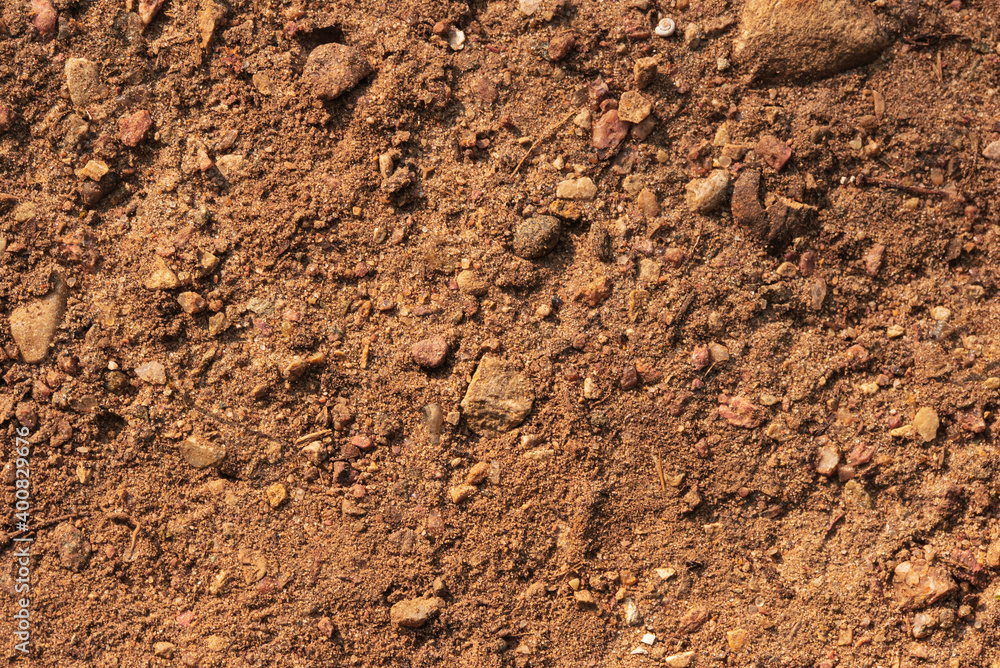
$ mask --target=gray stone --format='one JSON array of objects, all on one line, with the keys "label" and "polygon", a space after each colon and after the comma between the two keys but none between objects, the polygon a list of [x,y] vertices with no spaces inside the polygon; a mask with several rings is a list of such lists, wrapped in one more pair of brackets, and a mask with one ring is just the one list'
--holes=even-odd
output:
[{"label": "gray stone", "polygon": [[528,379],[518,372],[508,369],[501,360],[489,356],[483,358],[473,377],[461,404],[470,428],[475,432],[482,435],[491,435],[509,431],[524,421],[532,409],[534,398],[534,391]]},{"label": "gray stone", "polygon": [[54,274],[54,285],[48,294],[42,298],[24,306],[19,307],[12,312],[9,319],[11,333],[24,361],[32,364],[44,361],[65,311],[68,289],[65,283],[58,274]]},{"label": "gray stone", "polygon": [[529,259],[541,257],[551,252],[558,243],[561,232],[561,225],[558,218],[551,216],[536,216],[520,222],[515,231],[512,247],[514,254],[522,258]]}]

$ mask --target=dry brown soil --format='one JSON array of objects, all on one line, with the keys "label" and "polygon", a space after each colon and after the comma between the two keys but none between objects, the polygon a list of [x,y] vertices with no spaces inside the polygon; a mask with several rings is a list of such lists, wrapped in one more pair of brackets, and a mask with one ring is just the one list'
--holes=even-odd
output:
[{"label": "dry brown soil", "polygon": [[[29,427],[33,532],[4,540],[0,640],[7,661],[28,666],[946,666],[997,665],[997,523],[997,418],[1000,353],[998,164],[982,154],[1000,135],[1000,7],[991,0],[866,2],[895,31],[883,55],[868,65],[812,82],[759,81],[751,66],[731,58],[743,2],[547,0],[529,18],[515,0],[306,2],[168,0],[146,27],[123,0],[55,0],[55,35],[39,35],[29,1],[9,0],[0,4],[0,435],[4,513],[15,509],[15,429]],[[733,178],[759,171],[766,206],[780,200],[817,207],[756,229],[735,222],[729,204],[704,215],[688,210],[684,187],[720,164]],[[606,151],[591,145],[590,89],[602,78],[613,101],[632,88],[634,61],[655,55],[660,71],[643,93],[652,103],[652,132]],[[534,396],[525,422],[507,431],[476,433],[461,402],[481,360],[493,357]],[[13,312],[48,293],[55,272],[66,281],[68,302],[45,361],[25,363],[10,331]],[[363,52],[375,71],[337,99],[318,100],[302,75],[310,51],[334,42]],[[14,649],[15,537],[32,536],[30,655]],[[555,249],[532,260],[511,253],[519,223],[551,210],[563,217]],[[950,583],[931,605],[902,605],[900,565],[926,562]],[[97,87],[85,105],[71,101],[64,70],[71,57],[95,62]],[[424,595],[440,597],[439,610],[419,629],[392,624],[392,606]],[[415,364],[413,343],[442,336],[448,355],[436,370]],[[576,173],[598,185],[594,200],[557,200],[556,186]],[[145,109],[153,126],[133,143],[118,123]],[[666,39],[649,34],[659,12],[677,19],[678,33]],[[792,148],[780,172],[772,164],[767,134]],[[149,289],[146,282],[166,264],[178,285]],[[940,427],[909,428],[921,407],[935,411]],[[191,442],[201,455],[226,452],[215,466],[193,467]],[[703,43],[691,49],[683,34],[691,22],[703,27]],[[111,170],[97,182],[81,169],[92,161]],[[480,462],[484,479],[451,495]],[[135,370],[163,364],[164,384]]]}]

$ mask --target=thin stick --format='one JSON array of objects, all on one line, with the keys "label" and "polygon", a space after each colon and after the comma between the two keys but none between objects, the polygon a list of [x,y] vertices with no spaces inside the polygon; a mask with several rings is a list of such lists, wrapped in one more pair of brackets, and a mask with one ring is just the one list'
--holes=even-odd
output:
[{"label": "thin stick", "polygon": [[185,392],[175,383],[171,382],[168,385],[181,400],[190,408],[211,420],[230,426],[236,429],[248,432],[276,443],[284,445],[284,441],[276,437],[228,419],[203,408],[196,403],[192,397]]},{"label": "thin stick", "polygon": [[911,194],[931,196],[949,197],[953,194],[943,189],[935,189],[916,186],[911,186],[895,181],[878,177],[872,177],[860,176],[857,181],[859,186],[863,186],[871,184],[904,191]]},{"label": "thin stick", "polygon": [[26,529],[19,530],[5,534],[2,540],[4,544],[13,538],[21,534],[33,532],[49,527],[69,519],[73,519],[84,516],[86,513],[71,513],[47,520]]},{"label": "thin stick", "polygon": [[138,523],[136,523],[131,535],[130,543],[129,548],[129,557],[125,560],[131,562],[134,557],[134,552],[136,539],[138,534],[141,529],[141,525]]},{"label": "thin stick", "polygon": [[512,172],[512,176],[516,174],[538,146],[553,136],[577,111],[572,109],[567,115],[543,135],[532,143],[524,157],[520,161]]},{"label": "thin stick", "polygon": [[655,451],[656,458],[655,459],[655,463],[658,475],[661,488],[661,491],[665,491],[666,486],[665,482],[665,478],[663,473],[661,456],[658,447]]},{"label": "thin stick", "polygon": [[294,444],[296,446],[300,445],[304,443],[314,441],[332,434],[332,430],[328,429],[325,429],[307,434],[297,439]]}]

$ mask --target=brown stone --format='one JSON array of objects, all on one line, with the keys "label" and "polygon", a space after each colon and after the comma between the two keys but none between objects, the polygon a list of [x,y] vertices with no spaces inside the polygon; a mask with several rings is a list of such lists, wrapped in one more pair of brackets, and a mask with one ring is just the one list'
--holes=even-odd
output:
[{"label": "brown stone", "polygon": [[150,113],[144,109],[123,117],[119,119],[119,135],[121,142],[127,146],[134,147],[142,142],[152,125],[152,119]]},{"label": "brown stone", "polygon": [[445,605],[444,599],[436,597],[417,598],[400,601],[393,605],[390,610],[390,620],[393,625],[404,628],[420,628],[436,616]]},{"label": "brown stone", "polygon": [[419,341],[412,346],[412,356],[415,362],[420,366],[426,368],[433,369],[442,365],[448,353],[449,349],[447,341],[441,336],[434,336]]},{"label": "brown stone", "polygon": [[811,80],[828,76],[873,61],[888,44],[888,32],[880,23],[870,6],[858,0],[748,0],[743,6],[740,32],[734,44],[733,54],[736,60],[747,64],[761,80]]},{"label": "brown stone", "polygon": [[932,566],[922,558],[900,563],[894,568],[893,587],[893,601],[901,610],[915,610],[935,604],[955,591],[957,587],[950,574],[944,568]]},{"label": "brown stone", "polygon": [[341,44],[329,43],[318,46],[309,54],[303,73],[303,79],[310,84],[315,96],[324,100],[334,100],[354,87],[373,72],[371,65],[361,53],[350,47]]},{"label": "brown stone", "polygon": [[40,363],[47,357],[48,351],[65,312],[68,292],[68,287],[58,274],[54,274],[53,287],[47,295],[26,305],[19,307],[12,312],[9,319],[11,333],[24,361],[30,364]]},{"label": "brown stone", "polygon": [[461,403],[462,409],[470,428],[475,432],[482,435],[492,435],[509,431],[523,422],[532,409],[534,398],[534,390],[527,378],[521,374],[508,368],[500,359],[490,356],[485,356],[480,363]]},{"label": "brown stone", "polygon": [[734,221],[739,224],[755,229],[761,226],[765,219],[765,211],[761,203],[760,192],[760,171],[749,169],[741,173],[734,186],[731,202],[731,209]]},{"label": "brown stone", "polygon": [[777,171],[781,170],[789,160],[792,154],[790,147],[773,135],[764,135],[759,140],[755,147],[755,151],[759,157],[761,157],[766,164]]},{"label": "brown stone", "polygon": [[630,124],[620,119],[617,109],[611,109],[604,113],[593,125],[592,146],[598,149],[610,149],[618,146],[627,136]]},{"label": "brown stone", "polygon": [[556,62],[564,60],[571,52],[576,44],[574,36],[568,33],[555,36],[550,40],[548,48],[548,55],[550,60]]}]

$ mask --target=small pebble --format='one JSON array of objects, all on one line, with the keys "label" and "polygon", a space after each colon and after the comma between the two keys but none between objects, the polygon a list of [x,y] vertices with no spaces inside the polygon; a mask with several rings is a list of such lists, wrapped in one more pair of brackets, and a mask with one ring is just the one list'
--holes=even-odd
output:
[{"label": "small pebble", "polygon": [[152,126],[152,119],[150,113],[145,110],[141,110],[132,114],[124,116],[118,120],[119,138],[122,143],[127,146],[132,147],[138,146],[144,139],[147,133]]},{"label": "small pebble", "polygon": [[597,187],[589,176],[576,179],[568,179],[561,182],[557,185],[556,196],[561,199],[580,200],[590,201],[594,199],[597,193]]},{"label": "small pebble", "polygon": [[9,315],[9,323],[11,334],[23,360],[29,364],[36,364],[44,361],[48,354],[56,333],[65,313],[68,293],[68,286],[57,273],[54,277],[55,285],[46,296],[15,309]]},{"label": "small pebble", "polygon": [[655,57],[638,58],[633,65],[633,75],[635,84],[638,89],[643,89],[650,85],[655,79],[658,72],[658,59]]},{"label": "small pebble", "polygon": [[554,62],[559,62],[565,59],[572,51],[576,44],[576,40],[572,34],[565,33],[553,37],[548,46],[548,55],[550,60]]},{"label": "small pebble", "polygon": [[982,154],[987,160],[1000,161],[1000,140],[992,142],[985,147]]},{"label": "small pebble", "polygon": [[592,147],[599,149],[613,149],[625,139],[629,132],[630,124],[619,117],[618,109],[609,109],[592,125]]},{"label": "small pebble", "polygon": [[816,469],[821,475],[830,476],[835,472],[840,462],[840,454],[835,446],[831,445],[826,445],[819,449]]},{"label": "small pebble", "polygon": [[280,483],[274,483],[266,488],[265,492],[268,502],[271,507],[276,509],[286,500],[288,495],[285,486]]},{"label": "small pebble", "polygon": [[932,308],[930,311],[930,315],[933,320],[940,322],[945,322],[949,320],[952,314],[949,308],[938,306]]},{"label": "small pebble", "polygon": [[470,484],[463,484],[453,487],[449,492],[450,498],[454,504],[458,504],[472,496],[476,491],[476,487]]},{"label": "small pebble", "polygon": [[760,138],[754,150],[764,161],[769,166],[779,172],[790,159],[792,152],[788,145],[772,135],[765,135]]},{"label": "small pebble", "polygon": [[932,408],[928,407],[922,407],[917,412],[914,417],[912,424],[914,429],[924,442],[928,442],[932,441],[936,438],[939,425],[939,418],[936,411]]},{"label": "small pebble", "polygon": [[521,258],[530,259],[539,258],[551,252],[557,246],[561,232],[561,225],[559,219],[553,216],[535,216],[522,221],[515,230],[512,246],[513,253]]},{"label": "small pebble", "polygon": [[443,364],[449,351],[448,343],[444,337],[438,335],[421,340],[414,344],[411,351],[413,359],[419,366],[430,369],[437,368]]},{"label": "small pebble", "polygon": [[177,300],[184,312],[188,314],[197,314],[203,311],[206,307],[206,300],[195,292],[184,292],[178,295]]},{"label": "small pebble", "polygon": [[197,435],[191,435],[180,445],[180,453],[183,459],[191,466],[198,469],[214,466],[222,461],[226,455],[226,448],[213,443],[203,436]]},{"label": "small pebble", "polygon": [[724,170],[715,170],[706,178],[693,180],[687,184],[687,206],[693,212],[706,214],[711,212],[720,206],[725,202],[729,180],[729,173]]},{"label": "small pebble", "polygon": [[438,597],[409,599],[397,602],[390,608],[390,620],[393,625],[403,628],[420,628],[437,616],[445,606],[445,601]]},{"label": "small pebble", "polygon": [[156,256],[153,270],[147,277],[144,283],[145,287],[150,290],[167,290],[177,288],[180,284],[177,276],[166,263],[162,257]]},{"label": "small pebble", "polygon": [[652,102],[644,95],[638,91],[627,91],[621,95],[618,107],[618,118],[623,121],[631,123],[639,123],[645,120],[650,114],[652,110]]},{"label": "small pebble", "polygon": [[726,636],[728,644],[731,650],[735,652],[739,652],[747,646],[749,639],[747,631],[739,628],[727,631]]},{"label": "small pebble", "polygon": [[64,70],[71,100],[74,106],[81,107],[87,106],[97,99],[102,93],[102,88],[99,83],[97,65],[89,60],[81,58],[68,58]]},{"label": "small pebble", "polygon": [[165,385],[167,381],[166,376],[165,368],[163,364],[155,361],[150,361],[139,366],[134,369],[136,375],[141,381],[152,384],[161,385]]}]

